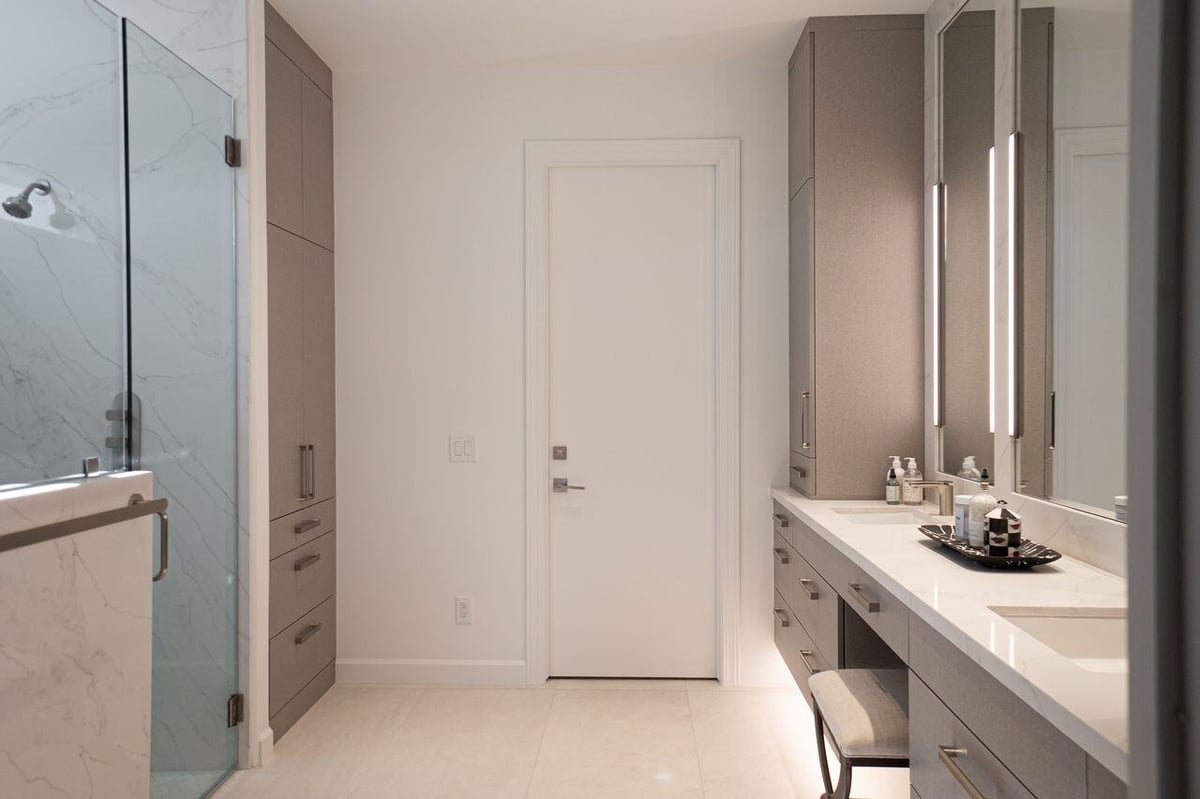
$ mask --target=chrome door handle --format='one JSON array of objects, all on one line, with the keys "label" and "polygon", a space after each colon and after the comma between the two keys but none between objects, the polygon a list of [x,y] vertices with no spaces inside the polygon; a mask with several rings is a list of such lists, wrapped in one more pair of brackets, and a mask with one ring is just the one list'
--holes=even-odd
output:
[{"label": "chrome door handle", "polygon": [[779,620],[781,627],[790,627],[790,621],[782,608],[774,608],[773,612]]},{"label": "chrome door handle", "polygon": [[850,583],[849,588],[854,596],[868,613],[878,613],[880,610],[880,604],[878,600],[872,599],[866,596],[862,589],[862,585],[855,583]]},{"label": "chrome door handle", "polygon": [[566,493],[571,490],[577,490],[581,491],[586,490],[586,486],[573,485],[569,484],[568,478],[553,478],[552,484],[554,493]]},{"label": "chrome door handle", "polygon": [[789,555],[785,548],[774,548],[774,553],[779,559],[782,565],[786,565],[790,563]]},{"label": "chrome door handle", "polygon": [[967,793],[973,799],[989,799],[979,789],[957,763],[956,759],[967,755],[966,749],[939,746],[939,759],[955,780]]},{"label": "chrome door handle", "polygon": [[294,533],[297,535],[301,535],[320,526],[322,521],[319,519],[309,519],[294,526]]},{"label": "chrome door handle", "polygon": [[[160,521],[160,550],[159,569],[151,581],[156,582],[162,581],[167,576],[169,569],[169,521],[166,509],[155,512]],[[139,495],[135,495],[131,498],[130,505],[136,505],[146,501]]]},{"label": "chrome door handle", "polygon": [[316,624],[310,625],[295,636],[294,643],[301,646],[303,644],[322,629],[322,625],[318,623]]},{"label": "chrome door handle", "polygon": [[798,581],[804,588],[808,594],[810,600],[818,600],[820,596],[819,591],[812,587],[812,580],[807,578],[799,578]]},{"label": "chrome door handle", "polygon": [[294,567],[294,571],[299,572],[308,568],[321,560],[321,553],[313,553],[295,562]]},{"label": "chrome door handle", "polygon": [[821,671],[821,669],[815,666],[810,659],[815,654],[810,650],[800,650],[799,654],[806,669],[811,676]]}]

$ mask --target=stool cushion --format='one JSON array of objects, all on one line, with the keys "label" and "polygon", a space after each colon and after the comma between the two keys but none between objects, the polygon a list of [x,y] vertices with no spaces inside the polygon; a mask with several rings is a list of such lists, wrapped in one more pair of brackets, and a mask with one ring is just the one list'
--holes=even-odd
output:
[{"label": "stool cushion", "polygon": [[908,758],[908,716],[895,697],[907,695],[907,672],[903,670],[880,670],[850,669],[822,671],[810,677],[809,682],[813,700],[838,750],[846,758]]}]

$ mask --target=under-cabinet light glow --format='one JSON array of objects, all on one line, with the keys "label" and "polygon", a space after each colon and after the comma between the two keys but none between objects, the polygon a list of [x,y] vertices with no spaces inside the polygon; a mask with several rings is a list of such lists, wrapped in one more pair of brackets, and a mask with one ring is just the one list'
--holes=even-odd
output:
[{"label": "under-cabinet light glow", "polygon": [[989,340],[988,347],[989,367],[988,372],[989,394],[989,432],[994,434],[996,429],[995,415],[996,411],[995,363],[996,331],[995,261],[996,257],[995,226],[995,190],[995,150],[994,146],[989,149],[989,204],[988,217],[989,239],[988,259],[989,289]]},{"label": "under-cabinet light glow", "polygon": [[932,407],[933,425],[936,427],[941,425],[941,336],[941,299],[940,295],[941,259],[941,184],[934,184],[931,189],[932,251],[932,316],[933,332]]},{"label": "under-cabinet light glow", "polygon": [[1016,297],[1018,268],[1017,259],[1017,202],[1018,134],[1014,132],[1009,135],[1008,146],[1008,293],[1007,309],[1008,313],[1008,433],[1012,438],[1017,435],[1016,378],[1017,353],[1016,349],[1017,335]]}]

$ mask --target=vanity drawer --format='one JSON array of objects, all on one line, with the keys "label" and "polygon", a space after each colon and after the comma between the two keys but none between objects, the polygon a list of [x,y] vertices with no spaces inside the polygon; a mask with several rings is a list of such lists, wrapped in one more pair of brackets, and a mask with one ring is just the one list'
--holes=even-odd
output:
[{"label": "vanity drawer", "polygon": [[791,518],[777,502],[773,507],[774,512],[773,517],[774,532],[788,543],[792,544],[791,526],[792,522]]},{"label": "vanity drawer", "polygon": [[810,635],[822,659],[828,663],[838,663],[838,594],[832,587],[806,559],[797,554],[792,559],[790,592],[784,595],[798,620]]},{"label": "vanity drawer", "polygon": [[1087,794],[1087,754],[1044,717],[918,616],[910,620],[910,668],[940,699],[1035,795],[1044,799],[1083,799]]},{"label": "vanity drawer", "polygon": [[269,718],[275,742],[279,741],[283,736],[335,683],[335,665],[332,661],[295,695],[280,711]]},{"label": "vanity drawer", "polygon": [[848,559],[844,559],[840,565],[838,580],[835,584],[847,607],[857,613],[900,659],[907,662],[909,657],[909,608],[883,588],[855,564]]},{"label": "vanity drawer", "polygon": [[827,670],[830,666],[816,649],[811,637],[784,602],[780,594],[775,592],[775,603],[774,635],[777,648],[794,679],[807,701],[811,704],[811,694],[808,684],[808,677],[820,671]]},{"label": "vanity drawer", "polygon": [[1021,783],[950,711],[919,678],[909,672],[910,782],[921,796],[945,798],[972,796],[968,784],[975,788],[977,794],[993,799],[1035,799]]},{"label": "vanity drawer", "polygon": [[274,559],[335,529],[336,511],[335,500],[330,499],[279,518],[270,523],[270,558]]},{"label": "vanity drawer", "polygon": [[774,536],[773,550],[772,554],[774,563],[774,586],[777,593],[781,594],[788,605],[795,605],[792,588],[795,581],[795,563],[800,558],[780,534]]},{"label": "vanity drawer", "polygon": [[815,495],[816,469],[816,459],[793,451],[790,456],[790,484],[799,492],[810,497]]},{"label": "vanity drawer", "polygon": [[331,532],[272,561],[270,565],[270,597],[269,620],[270,636],[275,636],[301,616],[333,595],[335,591],[336,561],[336,533]]},{"label": "vanity drawer", "polygon": [[306,685],[335,659],[336,615],[335,600],[330,598],[289,626],[271,640],[269,648],[270,664],[269,716],[274,716]]}]

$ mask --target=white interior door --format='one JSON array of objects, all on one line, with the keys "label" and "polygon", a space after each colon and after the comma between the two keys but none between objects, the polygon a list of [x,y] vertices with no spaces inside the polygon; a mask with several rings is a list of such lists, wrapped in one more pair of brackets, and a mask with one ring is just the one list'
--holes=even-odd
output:
[{"label": "white interior door", "polygon": [[567,447],[567,459],[550,462],[550,474],[586,489],[549,494],[549,672],[556,676],[713,678],[717,672],[717,593],[716,548],[717,416],[715,199],[717,173],[713,166],[586,166],[551,169],[548,184],[549,443]]}]

